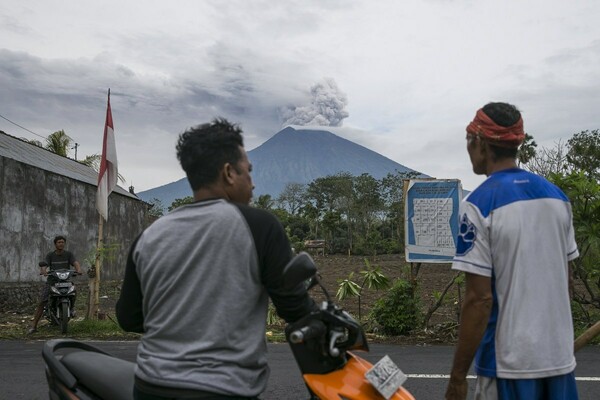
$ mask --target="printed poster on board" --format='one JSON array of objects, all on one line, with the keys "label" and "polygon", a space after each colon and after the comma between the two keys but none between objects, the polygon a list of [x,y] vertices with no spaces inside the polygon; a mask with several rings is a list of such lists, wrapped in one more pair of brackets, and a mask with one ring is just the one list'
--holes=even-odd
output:
[{"label": "printed poster on board", "polygon": [[441,180],[431,179],[416,179],[408,181],[405,185],[405,253],[407,262],[444,263],[451,262],[455,253],[458,228],[458,221],[459,203],[462,199],[462,187],[460,180],[454,179]]}]

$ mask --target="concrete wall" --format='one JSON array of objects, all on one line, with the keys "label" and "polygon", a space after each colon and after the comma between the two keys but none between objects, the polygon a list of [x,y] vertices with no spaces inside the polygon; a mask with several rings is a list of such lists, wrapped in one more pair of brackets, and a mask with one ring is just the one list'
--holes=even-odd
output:
[{"label": "concrete wall", "polygon": [[[0,156],[0,282],[26,282],[45,281],[39,275],[38,262],[44,259],[45,255],[54,249],[53,238],[60,234],[67,236],[67,249],[73,252],[85,271],[90,267],[83,259],[93,254],[97,243],[99,216],[95,208],[96,186],[81,182]],[[146,225],[146,205],[141,200],[113,193],[109,196],[109,219],[104,225],[104,239],[106,244],[114,244],[116,248],[113,259],[108,259],[103,262],[102,280],[122,279],[123,273],[129,246]],[[87,277],[79,277],[79,281],[87,281]]]}]

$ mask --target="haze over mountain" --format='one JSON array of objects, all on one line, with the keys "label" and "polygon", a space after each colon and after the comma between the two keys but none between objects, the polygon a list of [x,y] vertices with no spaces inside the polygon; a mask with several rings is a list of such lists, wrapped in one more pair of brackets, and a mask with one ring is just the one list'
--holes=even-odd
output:
[{"label": "haze over mountain", "polygon": [[[318,178],[343,172],[347,172],[356,176],[366,173],[378,179],[395,172],[417,172],[364,147],[325,130],[301,129],[286,127],[258,147],[248,152],[248,157],[253,166],[252,176],[255,186],[254,197],[264,194],[270,194],[273,198],[277,198],[287,183],[309,183]],[[147,202],[155,198],[159,199],[165,207],[169,206],[175,199],[193,195],[186,178],[177,181],[142,192],[137,195]]]}]

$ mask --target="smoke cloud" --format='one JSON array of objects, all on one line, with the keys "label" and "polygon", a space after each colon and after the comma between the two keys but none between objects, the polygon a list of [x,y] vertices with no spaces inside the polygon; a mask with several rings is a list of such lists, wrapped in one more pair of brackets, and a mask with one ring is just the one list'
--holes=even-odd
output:
[{"label": "smoke cloud", "polygon": [[349,113],[344,109],[348,103],[346,94],[340,91],[335,81],[330,78],[325,78],[322,82],[318,82],[310,88],[311,101],[309,106],[288,107],[282,111],[283,125],[296,125],[341,126],[344,118],[348,117]]}]

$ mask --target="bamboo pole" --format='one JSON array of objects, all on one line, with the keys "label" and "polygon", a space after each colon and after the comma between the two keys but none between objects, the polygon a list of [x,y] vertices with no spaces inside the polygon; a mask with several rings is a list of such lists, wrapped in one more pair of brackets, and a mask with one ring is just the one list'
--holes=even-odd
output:
[{"label": "bamboo pole", "polygon": [[87,319],[96,319],[99,311],[99,297],[100,281],[101,263],[103,243],[103,223],[104,221],[101,215],[99,215],[98,236],[94,267],[95,273],[93,277],[91,277],[89,284],[89,293],[88,302]]},{"label": "bamboo pole", "polygon": [[590,341],[600,334],[600,321],[599,321],[588,329],[575,340],[574,345],[574,351],[576,352],[586,345]]}]

